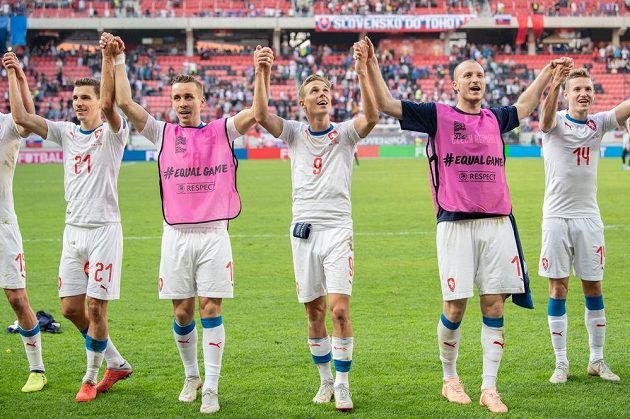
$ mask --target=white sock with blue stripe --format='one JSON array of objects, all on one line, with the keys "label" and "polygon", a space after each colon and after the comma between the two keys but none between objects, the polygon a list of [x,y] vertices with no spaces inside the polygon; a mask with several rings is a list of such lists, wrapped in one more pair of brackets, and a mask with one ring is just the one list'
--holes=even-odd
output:
[{"label": "white sock with blue stripe", "polygon": [[203,329],[203,343],[204,365],[205,377],[203,387],[203,391],[210,389],[218,393],[218,385],[221,369],[222,358],[225,342],[225,331],[221,314],[217,317],[211,318],[201,318]]},{"label": "white sock with blue stripe", "polygon": [[504,317],[496,318],[483,317],[483,321],[481,333],[481,343],[483,351],[483,356],[482,389],[495,388],[496,386],[498,372],[503,353],[504,343]]},{"label": "white sock with blue stripe", "polygon": [[25,330],[18,326],[18,331],[21,336],[29,364],[30,371],[35,372],[44,372],[45,370],[42,357],[41,342],[41,336],[39,324],[38,322],[32,330]]},{"label": "white sock with blue stripe", "polygon": [[332,337],[332,357],[336,372],[334,385],[344,384],[349,387],[349,372],[352,365],[353,337],[344,338]]},{"label": "white sock with blue stripe", "polygon": [[552,344],[554,351],[557,365],[561,362],[568,364],[567,351],[568,318],[566,312],[566,299],[557,299],[550,297],[548,305],[548,321]]},{"label": "white sock with blue stripe", "polygon": [[312,358],[319,371],[321,384],[325,382],[324,381],[333,379],[330,362],[332,357],[330,338],[327,336],[323,338],[308,338],[308,343]]},{"label": "white sock with blue stripe", "polygon": [[[107,368],[120,369],[124,367],[126,363],[126,361],[118,351],[114,345],[110,337],[108,336],[108,342],[107,347],[104,352],[104,358],[106,362]],[[84,328],[86,329],[80,331],[85,340],[87,337],[88,328]],[[128,364],[126,368],[131,368]]]},{"label": "white sock with blue stripe", "polygon": [[85,343],[87,356],[87,369],[82,381],[84,383],[89,383],[96,384],[98,374],[104,358],[104,352],[108,344],[108,340],[97,340],[87,335]]},{"label": "white sock with blue stripe", "polygon": [[174,337],[184,368],[186,377],[199,377],[199,373],[197,353],[198,336],[194,319],[189,325],[184,326],[180,326],[174,319],[173,324],[173,331]]},{"label": "white sock with blue stripe", "polygon": [[603,354],[606,330],[606,318],[604,308],[603,296],[599,296],[597,297],[585,297],[586,308],[585,311],[585,322],[589,337],[589,341],[590,355],[589,359],[591,363],[603,359],[604,355]]},{"label": "white sock with blue stripe", "polygon": [[437,327],[437,333],[440,356],[443,370],[443,380],[458,378],[456,368],[461,331],[460,326],[462,322],[452,322],[448,320],[444,314],[442,314]]}]

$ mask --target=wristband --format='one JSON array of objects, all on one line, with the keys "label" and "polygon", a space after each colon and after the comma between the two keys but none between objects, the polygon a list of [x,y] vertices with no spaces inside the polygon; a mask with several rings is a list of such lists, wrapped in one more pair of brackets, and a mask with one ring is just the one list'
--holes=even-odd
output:
[{"label": "wristband", "polygon": [[116,65],[123,64],[124,66],[125,62],[125,54],[123,53],[119,53],[121,54],[116,55],[114,64]]}]

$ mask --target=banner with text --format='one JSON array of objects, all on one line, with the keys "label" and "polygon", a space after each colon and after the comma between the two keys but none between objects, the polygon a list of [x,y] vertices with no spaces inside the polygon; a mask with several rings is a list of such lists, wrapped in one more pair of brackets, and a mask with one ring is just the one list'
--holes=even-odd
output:
[{"label": "banner with text", "polygon": [[344,15],[316,15],[316,31],[321,32],[436,32],[447,31],[456,29],[476,17],[475,15],[465,15],[461,14],[459,15]]}]

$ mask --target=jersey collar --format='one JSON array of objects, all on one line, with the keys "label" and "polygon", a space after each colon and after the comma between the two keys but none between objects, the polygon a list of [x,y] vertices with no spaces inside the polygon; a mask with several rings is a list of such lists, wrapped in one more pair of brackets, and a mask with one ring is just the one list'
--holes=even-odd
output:
[{"label": "jersey collar", "polygon": [[565,116],[569,121],[570,121],[576,124],[584,124],[588,121],[586,120],[579,120],[572,118],[567,112]]},{"label": "jersey collar", "polygon": [[84,135],[88,135],[92,134],[95,130],[103,126],[103,124],[100,125],[91,130],[86,131],[79,128],[80,133]]},{"label": "jersey collar", "polygon": [[322,136],[327,134],[333,130],[334,128],[332,123],[331,123],[328,129],[321,131],[312,131],[309,125],[308,130],[308,131],[311,136]]}]

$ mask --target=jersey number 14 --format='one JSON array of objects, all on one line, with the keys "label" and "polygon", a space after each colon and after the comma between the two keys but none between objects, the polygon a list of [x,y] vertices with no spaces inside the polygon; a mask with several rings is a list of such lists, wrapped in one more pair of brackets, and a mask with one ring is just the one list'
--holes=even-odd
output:
[{"label": "jersey number 14", "polygon": [[579,166],[584,162],[585,166],[590,164],[590,147],[577,147],[573,152],[576,156],[576,165]]}]

